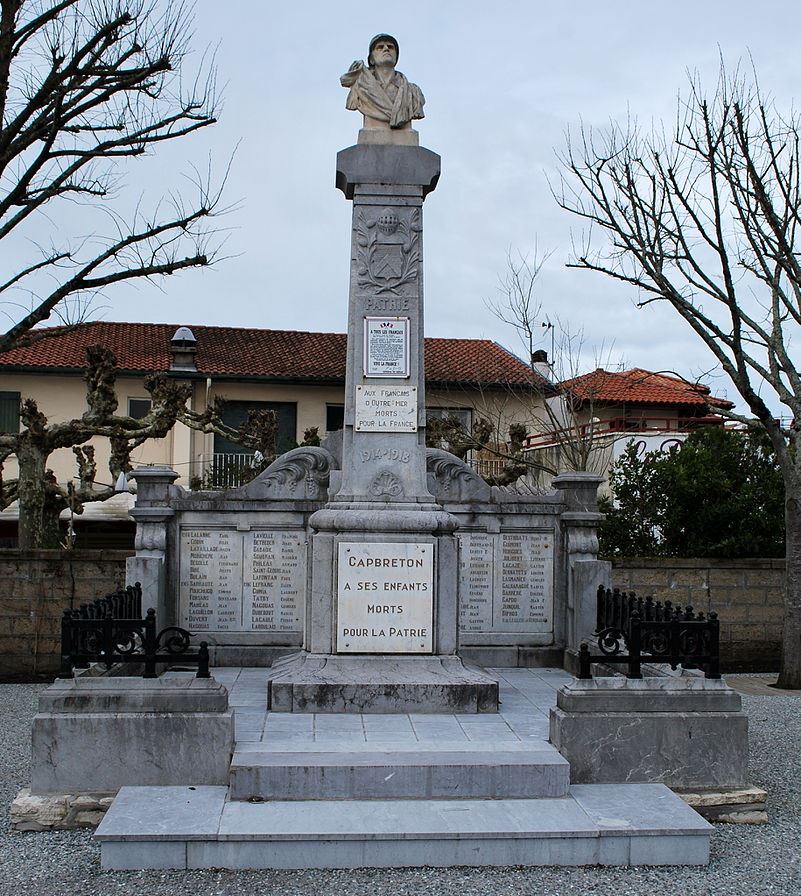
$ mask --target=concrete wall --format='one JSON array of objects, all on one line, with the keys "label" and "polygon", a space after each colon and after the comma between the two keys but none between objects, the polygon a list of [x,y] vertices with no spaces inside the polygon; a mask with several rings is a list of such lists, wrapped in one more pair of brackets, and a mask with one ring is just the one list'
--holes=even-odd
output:
[{"label": "concrete wall", "polygon": [[0,550],[0,680],[28,680],[39,677],[52,677],[58,671],[60,659],[60,620],[64,609],[71,605],[77,606],[115,590],[125,582],[125,561],[130,551],[80,551],[76,552]]},{"label": "concrete wall", "polygon": [[784,560],[771,559],[730,560],[655,558],[618,560],[613,562],[612,585],[624,591],[633,591],[643,597],[651,595],[658,600],[670,600],[675,604],[690,605],[697,611],[717,611],[721,621],[721,660],[724,670],[770,671],[778,668],[782,630],[782,616]]}]

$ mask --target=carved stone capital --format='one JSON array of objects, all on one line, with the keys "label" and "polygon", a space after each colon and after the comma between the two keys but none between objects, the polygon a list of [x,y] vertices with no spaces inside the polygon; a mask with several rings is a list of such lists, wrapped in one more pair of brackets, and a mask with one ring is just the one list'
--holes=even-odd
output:
[{"label": "carved stone capital", "polygon": [[170,499],[170,490],[174,482],[179,478],[179,474],[167,466],[136,467],[128,477],[136,481],[137,486],[136,499],[136,507],[168,507]]}]

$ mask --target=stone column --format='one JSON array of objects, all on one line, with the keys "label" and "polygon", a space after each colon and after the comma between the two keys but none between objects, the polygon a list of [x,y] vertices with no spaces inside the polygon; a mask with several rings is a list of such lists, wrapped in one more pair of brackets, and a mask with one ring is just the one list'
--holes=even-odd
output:
[{"label": "stone column", "polygon": [[438,505],[429,490],[426,470],[422,204],[439,179],[440,156],[418,146],[359,144],[338,153],[336,184],[353,204],[346,388],[341,471],[331,471],[329,504],[310,518],[312,553],[303,654],[276,664],[271,686],[272,708],[294,711],[496,711],[497,683],[484,673],[465,668],[458,655],[458,547],[454,533],[458,521]]},{"label": "stone column", "polygon": [[126,561],[126,583],[130,585],[138,581],[142,584],[143,600],[143,609],[155,608],[159,627],[177,623],[177,611],[173,601],[167,600],[165,567],[167,544],[167,526],[174,513],[170,505],[170,492],[172,484],[179,478],[179,474],[167,466],[137,467],[129,476],[137,482],[136,503],[130,512],[136,522],[135,556]]},{"label": "stone column", "polygon": [[561,474],[554,479],[553,484],[561,493],[567,508],[561,516],[565,563],[566,600],[563,635],[566,648],[566,665],[571,666],[571,657],[575,655],[583,640],[590,640],[596,624],[596,595],[599,585],[609,586],[611,579],[611,563],[598,560],[598,527],[604,516],[598,512],[597,490],[604,477],[593,473],[570,472]]},{"label": "stone column", "polygon": [[[427,487],[425,455],[425,385],[424,362],[422,207],[425,196],[434,189],[440,173],[440,156],[425,148],[362,144],[345,149],[337,155],[337,187],[353,202],[348,346],[341,482],[331,498],[338,502],[379,502],[384,505],[422,504],[433,505],[434,500]],[[404,369],[390,370],[391,360],[383,359],[385,369],[377,376],[367,375],[366,330],[372,318],[377,328],[395,318],[396,327],[408,329],[408,355]],[[374,415],[367,423],[364,410]],[[385,424],[383,432],[375,428]]]}]

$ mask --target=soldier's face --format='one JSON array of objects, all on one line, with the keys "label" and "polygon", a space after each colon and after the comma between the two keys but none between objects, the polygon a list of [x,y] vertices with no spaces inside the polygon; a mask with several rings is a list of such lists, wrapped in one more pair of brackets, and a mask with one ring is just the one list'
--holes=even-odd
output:
[{"label": "soldier's face", "polygon": [[381,40],[374,45],[371,55],[374,64],[389,64],[394,65],[397,60],[397,54],[393,42]]}]

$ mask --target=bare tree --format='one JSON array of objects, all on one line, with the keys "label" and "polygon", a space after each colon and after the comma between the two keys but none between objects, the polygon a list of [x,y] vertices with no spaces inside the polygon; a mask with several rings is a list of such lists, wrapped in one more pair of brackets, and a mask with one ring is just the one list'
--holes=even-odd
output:
[{"label": "bare tree", "polygon": [[[215,122],[214,70],[206,69],[185,84],[180,76],[187,52],[191,21],[187,6],[179,0],[0,0],[0,243],[15,258],[15,267],[0,281],[0,308],[7,321],[0,328],[0,353],[42,337],[35,327],[55,313],[70,326],[84,319],[94,299],[112,285],[141,278],[150,279],[209,264],[214,255],[209,220],[218,209],[219,196],[206,177],[196,177],[197,196],[190,202],[172,193],[150,213],[138,208],[128,217],[120,211],[120,163],[147,155],[161,144],[184,137]],[[106,234],[82,239],[56,226],[55,243],[36,245],[42,220],[73,207],[76,202],[104,215]]]},{"label": "bare tree", "polygon": [[[583,388],[580,393],[570,389],[571,381],[579,376],[586,351],[583,330],[575,332],[560,318],[547,316],[537,294],[537,281],[551,253],[540,253],[535,245],[532,255],[508,252],[506,270],[500,278],[497,299],[487,301],[487,306],[497,319],[511,327],[527,355],[530,371],[530,388],[528,418],[528,433],[539,447],[522,455],[530,470],[538,474],[555,475],[563,470],[604,473],[607,460],[603,449],[608,446],[609,440],[600,430],[596,413],[596,396],[591,388]],[[535,346],[547,345],[550,350],[535,351]],[[600,365],[600,356],[595,353],[596,366]],[[609,355],[601,346],[600,355]],[[537,357],[545,357],[545,363],[538,361]]]},{"label": "bare tree", "polygon": [[[569,143],[563,159],[566,172],[555,193],[560,205],[591,225],[584,245],[577,249],[574,266],[599,272],[641,290],[640,306],[666,301],[704,343],[724,373],[728,375],[753,416],[722,411],[744,423],[758,422],[768,434],[779,461],[784,482],[787,547],[783,647],[779,687],[801,689],[801,458],[796,437],[801,421],[801,382],[795,349],[801,336],[801,266],[799,228],[801,209],[801,117],[795,112],[783,113],[761,92],[756,78],[722,68],[715,92],[707,96],[697,78],[691,79],[688,97],[680,103],[675,132],[645,132],[633,121],[595,133],[585,129]],[[779,402],[789,411],[791,422],[784,426],[776,413]],[[593,226],[609,239],[598,245],[592,239]]]}]

